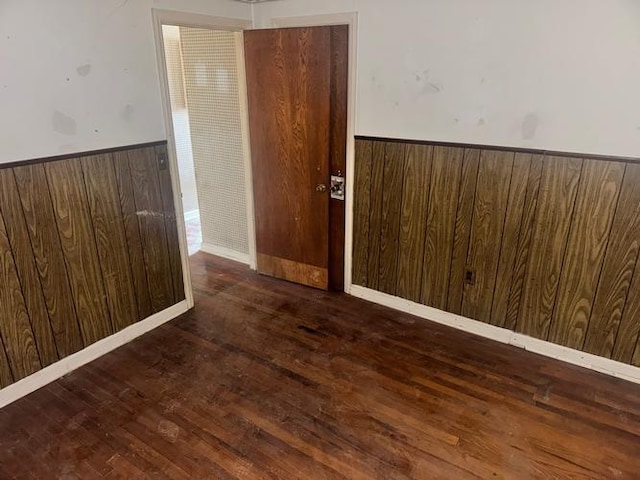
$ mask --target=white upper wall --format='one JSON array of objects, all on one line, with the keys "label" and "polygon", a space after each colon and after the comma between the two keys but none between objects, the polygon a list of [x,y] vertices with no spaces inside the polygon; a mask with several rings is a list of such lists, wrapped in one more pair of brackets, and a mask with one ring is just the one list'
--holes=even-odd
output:
[{"label": "white upper wall", "polygon": [[280,0],[254,5],[255,24],[259,27],[270,27],[272,18],[358,11],[358,46],[357,135],[472,143],[640,157],[640,0],[322,0]]},{"label": "white upper wall", "polygon": [[251,6],[226,0],[0,0],[0,163],[162,140],[166,138],[164,127],[155,52],[152,19],[152,8],[192,12],[224,17],[251,19]]}]

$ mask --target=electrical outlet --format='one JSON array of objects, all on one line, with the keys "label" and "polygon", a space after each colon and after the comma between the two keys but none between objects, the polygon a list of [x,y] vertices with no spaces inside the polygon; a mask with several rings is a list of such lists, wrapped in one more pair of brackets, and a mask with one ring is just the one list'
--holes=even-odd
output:
[{"label": "electrical outlet", "polygon": [[168,159],[166,154],[164,153],[159,153],[157,156],[158,166],[159,170],[166,170],[168,167]]},{"label": "electrical outlet", "polygon": [[472,285],[471,286],[475,284],[475,273],[473,270],[467,269],[465,272],[465,284],[470,285]]}]

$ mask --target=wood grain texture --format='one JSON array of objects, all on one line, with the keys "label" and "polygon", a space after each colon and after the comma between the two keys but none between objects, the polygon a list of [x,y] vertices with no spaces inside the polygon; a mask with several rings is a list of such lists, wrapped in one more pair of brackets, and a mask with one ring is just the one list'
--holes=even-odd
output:
[{"label": "wood grain texture", "polygon": [[0,214],[0,330],[6,354],[14,380],[19,380],[40,369],[41,365],[34,337],[26,307],[12,252],[6,232],[4,218]]},{"label": "wood grain texture", "polygon": [[255,274],[243,265],[199,253],[191,258],[197,308],[1,410],[0,415],[0,461],[3,477],[48,479],[58,477],[186,480],[193,479],[296,479],[444,479],[448,480],[527,479],[637,479],[640,430],[640,386],[439,325],[339,293],[322,292]]},{"label": "wood grain texture", "polygon": [[57,228],[48,185],[43,165],[35,165],[13,168],[16,179],[22,207],[31,243],[35,257],[35,261],[56,345],[60,359],[83,348],[84,344],[81,336],[67,270]]},{"label": "wood grain texture", "polygon": [[461,314],[462,300],[465,283],[465,275],[467,268],[467,260],[473,215],[480,155],[481,151],[477,149],[465,149],[462,167],[462,175],[460,183],[460,189],[455,219],[455,228],[452,255],[452,259],[448,293],[447,308],[451,313]]},{"label": "wood grain texture", "polygon": [[368,280],[367,287],[374,289],[378,289],[380,258],[380,245],[382,226],[382,208],[384,188],[384,154],[385,144],[382,142],[374,142],[372,146],[372,158],[370,195],[369,234],[369,243],[368,247],[369,257],[367,271],[368,269]]},{"label": "wood grain texture", "polygon": [[[640,165],[628,164],[626,166],[615,213],[589,323],[584,346],[584,350],[591,353],[629,363],[633,354],[634,343],[632,339],[637,337],[640,324],[637,320],[638,311],[634,312],[634,298],[629,296],[632,279],[637,262],[640,243],[640,187]],[[620,340],[616,344],[616,337]],[[626,309],[627,298],[629,302]]]},{"label": "wood grain texture", "polygon": [[154,313],[164,310],[173,304],[173,289],[171,267],[167,242],[164,209],[159,182],[158,167],[154,149],[144,149],[130,152],[128,156],[132,182],[132,187],[139,229],[148,281],[152,307]]},{"label": "wood grain texture", "polygon": [[509,187],[512,174],[514,153],[507,152],[483,150],[480,157],[473,217],[467,262],[467,267],[474,274],[474,283],[465,285],[461,312],[464,316],[493,324],[497,323],[491,316],[492,301],[495,285],[509,195]]},{"label": "wood grain texture", "polygon": [[124,227],[128,248],[133,280],[136,292],[136,298],[139,315],[139,320],[147,318],[153,314],[153,308],[150,294],[139,222],[136,212],[135,201],[132,183],[128,152],[115,152],[112,159],[115,173]]},{"label": "wood grain texture", "polygon": [[357,285],[368,286],[369,239],[369,226],[371,191],[372,157],[372,142],[365,140],[356,140],[355,153],[354,192],[353,234],[352,271],[352,282]]},{"label": "wood grain texture", "polygon": [[175,206],[170,171],[168,164],[168,154],[166,146],[159,146],[155,148],[156,158],[163,156],[166,161],[166,167],[158,170],[158,174],[164,215],[170,266],[171,270],[171,277],[173,292],[173,304],[185,299],[185,293],[179,241]]},{"label": "wood grain texture", "polygon": [[[329,161],[331,175],[339,172],[346,177],[347,122],[348,92],[348,76],[349,26],[344,25],[331,26],[331,73],[330,96],[330,143],[329,147],[330,155]],[[345,216],[345,201],[331,198],[329,202],[329,288],[336,291],[344,291]]]},{"label": "wood grain texture", "polygon": [[[132,185],[129,152],[138,170],[152,171],[145,180],[153,179],[153,167],[157,168],[153,145],[141,154],[140,150],[109,152],[24,165],[0,169],[0,387],[5,387],[139,320],[144,313],[137,306],[148,304],[147,316],[152,314],[152,309]],[[161,199],[161,185],[157,171],[150,195],[146,183],[138,182],[138,197]],[[149,235],[147,246],[155,252],[167,247],[166,235]],[[164,225],[165,211],[170,206],[160,200],[160,216]],[[142,282],[138,282],[134,273],[137,267],[142,274]],[[173,293],[169,288],[170,304],[174,303]],[[171,275],[157,280],[171,282]],[[162,261],[170,264],[167,252]]]},{"label": "wood grain texture", "polygon": [[[248,30],[244,35],[255,208],[257,252],[266,256],[282,258],[327,270],[329,262],[329,189],[323,192],[316,191],[316,185],[328,185],[329,179],[331,92],[331,27]],[[258,263],[258,271],[264,268]]]},{"label": "wood grain texture", "polygon": [[130,266],[129,249],[126,238],[117,184],[114,170],[111,155],[101,155],[81,158],[81,163],[88,200],[89,211],[91,216],[109,309],[114,328],[118,331],[138,321],[139,317],[136,301],[136,295]]},{"label": "wood grain texture", "polygon": [[531,164],[528,177],[521,224],[517,242],[511,282],[506,309],[506,317],[503,326],[511,330],[515,330],[517,323],[522,300],[527,265],[529,257],[535,224],[539,191],[544,162],[543,156],[524,154],[529,156]]},{"label": "wood grain texture", "polygon": [[303,285],[326,290],[328,282],[328,269],[319,267],[312,265],[306,265],[290,260],[258,254],[259,261],[263,267],[260,273]]},{"label": "wood grain texture", "polygon": [[415,260],[424,257],[424,244],[426,229],[426,216],[422,213],[427,211],[429,196],[433,149],[431,146],[415,145],[408,145],[404,167],[404,179],[402,191],[402,203],[400,215],[400,226],[398,246],[397,284],[396,295],[416,302],[420,301],[422,278],[422,263]]},{"label": "wood grain texture", "polygon": [[517,324],[518,331],[537,338],[547,339],[556,298],[569,231],[574,208],[576,195],[582,167],[582,159],[555,157],[551,157],[546,160],[541,182],[529,261],[523,288],[523,296]]},{"label": "wood grain texture", "polygon": [[441,309],[446,309],[455,226],[455,219],[457,208],[464,149],[456,148],[433,147],[433,162],[427,214],[427,222],[424,253],[421,302],[429,306]]},{"label": "wood grain texture", "polygon": [[114,332],[106,302],[104,285],[88,203],[81,167],[77,160],[71,159],[44,164],[51,195],[60,241],[64,255],[81,332],[85,346],[104,338]]},{"label": "wood grain texture", "polygon": [[39,356],[43,367],[50,365],[59,359],[55,341],[35,261],[34,254],[29,236],[13,171],[9,169],[0,169],[0,211],[5,220],[7,234],[13,255],[25,303],[34,335]]},{"label": "wood grain texture", "polygon": [[[640,363],[640,266],[640,164],[615,160],[585,158],[571,155],[547,157],[514,149],[482,149],[471,147],[462,148],[438,144],[405,142],[407,153],[404,164],[396,278],[396,296],[537,337],[628,363]],[[371,161],[362,177],[363,185],[356,188],[355,211],[369,211],[368,224],[354,229],[354,244],[367,246],[357,252],[360,271],[381,266],[380,237],[395,228],[394,200],[397,181],[392,188],[388,182],[395,174],[383,160],[384,149],[404,142],[359,139],[356,155]],[[430,159],[430,166],[416,162],[416,151]],[[364,286],[383,291],[378,277]],[[465,279],[468,269],[474,278]]]},{"label": "wood grain texture", "polygon": [[10,366],[6,354],[6,350],[0,334],[0,388],[3,388],[13,383],[14,381]]},{"label": "wood grain texture", "polygon": [[623,163],[592,160],[585,160],[574,211],[574,217],[569,235],[550,335],[550,341],[576,349],[582,349],[591,313],[592,305],[601,271],[606,248],[617,203],[625,167]]},{"label": "wood grain texture", "polygon": [[384,161],[384,185],[382,202],[380,250],[378,290],[395,296],[397,279],[396,279],[399,251],[398,247],[402,200],[405,153],[405,146],[400,143],[388,143],[385,148]]},{"label": "wood grain texture", "polygon": [[[524,208],[531,163],[531,155],[516,154],[513,160],[513,168],[510,180],[508,203],[506,209],[506,214],[502,236],[497,274],[491,309],[491,324],[503,327],[506,321],[509,296],[513,282],[515,272],[514,267],[518,251],[517,247],[522,225]],[[495,179],[500,183],[500,179]]]}]

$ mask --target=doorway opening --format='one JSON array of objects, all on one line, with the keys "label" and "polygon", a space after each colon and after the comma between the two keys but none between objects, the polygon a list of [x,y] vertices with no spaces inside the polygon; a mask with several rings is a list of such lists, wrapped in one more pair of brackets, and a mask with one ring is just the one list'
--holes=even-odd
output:
[{"label": "doorway opening", "polygon": [[250,215],[251,201],[249,191],[250,174],[247,170],[247,130],[244,119],[245,98],[244,87],[244,63],[242,55],[242,33],[233,31],[162,24],[165,69],[170,103],[171,122],[177,162],[187,244],[189,255],[202,251],[249,264],[251,253]]}]

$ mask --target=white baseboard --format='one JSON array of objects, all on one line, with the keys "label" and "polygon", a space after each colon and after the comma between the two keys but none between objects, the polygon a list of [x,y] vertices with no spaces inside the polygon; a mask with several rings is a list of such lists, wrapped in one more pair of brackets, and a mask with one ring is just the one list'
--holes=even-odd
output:
[{"label": "white baseboard", "polygon": [[248,264],[250,263],[249,259],[249,255],[244,253],[235,251],[227,248],[221,247],[206,243],[202,243],[200,250],[203,252],[218,256],[249,265]]},{"label": "white baseboard", "polygon": [[184,212],[184,216],[185,222],[186,222],[199,218],[200,214],[198,209],[194,210],[193,210],[186,212]]},{"label": "white baseboard", "polygon": [[52,382],[78,368],[92,361],[171,320],[189,310],[187,301],[183,300],[179,303],[153,315],[122,330],[50,365],[15,383],[0,390],[0,408],[5,406]]},{"label": "white baseboard", "polygon": [[640,368],[538,339],[500,327],[495,326],[427,306],[360,286],[352,285],[349,293],[356,297],[424,318],[428,320],[503,343],[513,345],[538,354],[556,359],[636,383],[640,383]]}]

